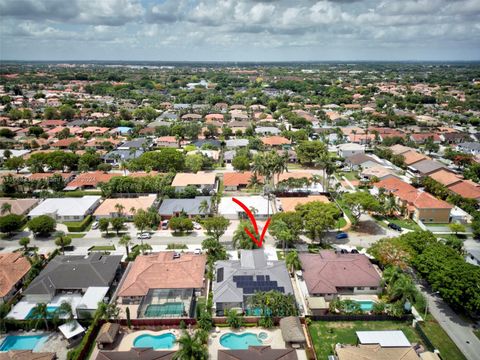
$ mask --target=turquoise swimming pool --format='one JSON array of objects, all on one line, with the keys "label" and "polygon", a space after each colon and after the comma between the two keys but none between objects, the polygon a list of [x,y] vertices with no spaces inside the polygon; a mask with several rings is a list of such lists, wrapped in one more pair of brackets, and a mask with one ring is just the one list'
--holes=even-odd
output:
[{"label": "turquoise swimming pool", "polygon": [[143,348],[147,347],[155,349],[169,349],[173,347],[175,343],[176,337],[171,333],[167,333],[159,335],[151,335],[147,334],[141,335],[136,338],[133,343],[134,347],[143,347]]},{"label": "turquoise swimming pool", "polygon": [[355,302],[359,304],[362,311],[370,311],[372,310],[375,303],[374,301],[368,300],[355,300]]},{"label": "turquoise swimming pool", "polygon": [[221,336],[220,341],[221,346],[231,349],[238,350],[246,350],[250,346],[261,346],[262,342],[255,333],[245,333],[239,334],[231,333],[227,333]]},{"label": "turquoise swimming pool", "polygon": [[[56,306],[47,306],[47,313],[49,318],[53,318],[53,317],[55,313],[58,309],[60,307]],[[33,319],[35,318],[32,314],[34,310],[34,308],[32,308],[28,314],[25,319]]]},{"label": "turquoise swimming pool", "polygon": [[44,335],[22,335],[20,336],[8,335],[0,345],[0,351],[19,350],[37,350],[45,342],[49,335],[42,334]]}]

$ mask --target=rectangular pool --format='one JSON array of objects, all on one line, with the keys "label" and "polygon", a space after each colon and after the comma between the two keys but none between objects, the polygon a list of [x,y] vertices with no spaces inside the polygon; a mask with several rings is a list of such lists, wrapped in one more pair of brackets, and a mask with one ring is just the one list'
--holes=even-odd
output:
[{"label": "rectangular pool", "polygon": [[[53,318],[55,313],[58,309],[60,307],[56,306],[47,306],[47,313],[49,318]],[[33,307],[28,314],[25,319],[32,319],[36,318],[32,315],[33,309]]]},{"label": "rectangular pool", "polygon": [[39,347],[45,342],[49,335],[41,334],[43,335],[8,335],[3,341],[0,346],[0,351],[19,350],[35,350]]},{"label": "rectangular pool", "polygon": [[355,302],[359,304],[362,311],[370,311],[372,310],[375,303],[374,301],[368,300],[355,300]]}]

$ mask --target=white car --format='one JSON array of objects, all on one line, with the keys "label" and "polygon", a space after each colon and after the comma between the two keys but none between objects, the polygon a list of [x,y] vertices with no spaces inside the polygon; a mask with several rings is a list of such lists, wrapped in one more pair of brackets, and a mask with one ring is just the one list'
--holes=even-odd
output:
[{"label": "white car", "polygon": [[202,254],[202,250],[200,248],[196,248],[193,253],[196,255],[198,255]]},{"label": "white car", "polygon": [[151,239],[151,235],[148,233],[139,233],[137,236],[138,239]]},{"label": "white car", "polygon": [[97,221],[93,223],[91,227],[92,230],[95,230],[99,228],[99,222]]},{"label": "white car", "polygon": [[195,230],[201,230],[202,228],[200,224],[196,222],[193,222],[193,226]]}]

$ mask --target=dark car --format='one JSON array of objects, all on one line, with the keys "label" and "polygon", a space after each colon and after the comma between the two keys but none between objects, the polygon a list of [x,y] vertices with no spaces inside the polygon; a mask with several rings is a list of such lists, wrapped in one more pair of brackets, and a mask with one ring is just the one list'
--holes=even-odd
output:
[{"label": "dark car", "polygon": [[398,225],[394,223],[390,223],[392,222],[388,223],[388,227],[389,227],[394,230],[398,231],[402,231],[402,228]]},{"label": "dark car", "polygon": [[348,238],[348,234],[343,232],[340,233],[339,232],[336,236],[336,239],[346,239]]}]

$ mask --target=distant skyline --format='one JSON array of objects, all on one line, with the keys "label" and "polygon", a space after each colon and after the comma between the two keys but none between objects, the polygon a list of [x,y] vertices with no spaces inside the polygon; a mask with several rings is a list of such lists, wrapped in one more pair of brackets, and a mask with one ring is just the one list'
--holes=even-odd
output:
[{"label": "distant skyline", "polygon": [[97,0],[0,0],[0,60],[44,60],[175,61],[246,61],[250,62],[289,61],[432,61],[480,60],[480,0],[335,0],[325,1],[303,0],[290,1],[282,0]]}]

